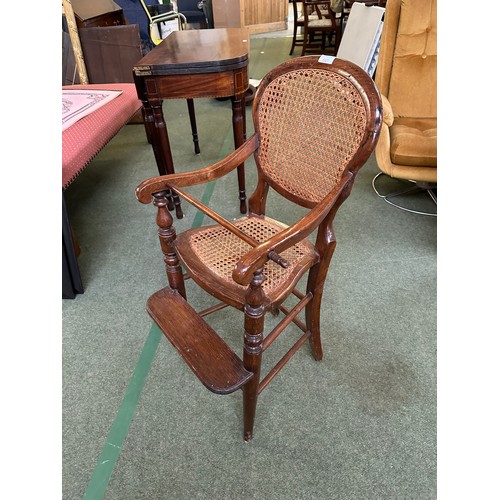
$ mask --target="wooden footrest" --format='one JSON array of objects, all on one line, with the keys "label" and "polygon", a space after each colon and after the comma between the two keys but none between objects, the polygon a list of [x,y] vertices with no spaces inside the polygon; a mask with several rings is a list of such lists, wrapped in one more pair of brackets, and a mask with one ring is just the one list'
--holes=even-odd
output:
[{"label": "wooden footrest", "polygon": [[245,369],[241,360],[207,323],[197,313],[178,292],[167,287],[153,294],[147,301],[147,311],[163,333],[177,350],[199,379],[210,391],[220,394],[228,394],[238,389],[254,375]]}]

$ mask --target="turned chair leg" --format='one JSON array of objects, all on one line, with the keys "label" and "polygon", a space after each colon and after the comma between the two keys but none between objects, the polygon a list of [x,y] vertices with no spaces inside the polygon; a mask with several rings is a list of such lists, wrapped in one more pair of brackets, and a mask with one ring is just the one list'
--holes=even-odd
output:
[{"label": "turned chair leg", "polygon": [[173,226],[173,219],[168,209],[168,191],[163,191],[158,193],[153,194],[153,204],[158,208],[158,212],[156,221],[158,226],[158,233],[166,267],[167,276],[170,287],[178,291],[186,299],[186,294],[184,280],[181,266],[173,245],[176,238],[176,232]]},{"label": "turned chair leg", "polygon": [[247,293],[245,308],[245,324],[243,362],[245,369],[253,373],[253,377],[243,386],[244,437],[245,442],[251,441],[253,435],[253,431],[259,387],[262,356],[262,349],[265,309],[263,305],[264,294],[261,286],[265,279],[262,273],[262,268],[255,272]]}]

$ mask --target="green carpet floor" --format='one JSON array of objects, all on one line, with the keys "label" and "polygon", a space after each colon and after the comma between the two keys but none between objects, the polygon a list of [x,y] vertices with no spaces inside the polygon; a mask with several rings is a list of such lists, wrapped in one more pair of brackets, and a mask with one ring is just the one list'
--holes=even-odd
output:
[{"label": "green carpet floor", "polygon": [[[315,362],[306,344],[259,398],[254,439],[248,444],[243,443],[241,392],[219,397],[206,390],[154,326],[144,308],[147,297],[167,283],[156,231],[154,207],[136,202],[134,191],[138,183],[158,172],[142,125],[127,125],[66,191],[67,210],[81,247],[79,261],[85,293],[62,303],[63,359],[63,430],[62,487],[64,499],[287,499],[436,499],[436,219],[403,212],[387,204],[372,191],[371,180],[378,171],[373,156],[360,172],[351,196],[336,215],[337,246],[325,289],[322,322],[324,360]],[[185,101],[165,101],[164,108],[177,171],[207,166],[232,151],[231,102],[201,99],[195,101],[202,155],[194,156]],[[290,38],[256,38],[251,40],[250,78],[258,78],[289,57]],[[236,173],[219,182],[193,191],[228,217],[239,216]],[[240,314],[227,309],[210,317],[209,323],[227,332],[226,341],[240,352],[242,325]],[[202,222],[195,210],[184,203],[185,218],[175,223],[178,232]],[[292,222],[299,212],[281,213],[277,198],[270,198],[270,210],[286,222]],[[187,292],[197,307],[207,302],[191,282]],[[247,189],[250,194],[255,180],[252,161],[247,163]],[[270,366],[286,342],[265,358],[265,366]],[[251,111],[247,107],[248,132],[252,132]]]}]

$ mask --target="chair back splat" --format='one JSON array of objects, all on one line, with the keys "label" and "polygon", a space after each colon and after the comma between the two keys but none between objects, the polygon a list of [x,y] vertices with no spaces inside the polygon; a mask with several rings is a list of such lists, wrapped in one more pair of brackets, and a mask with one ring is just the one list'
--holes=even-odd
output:
[{"label": "chair back splat", "polygon": [[[226,394],[242,388],[244,409],[243,434],[246,441],[252,439],[258,396],[301,346],[308,341],[315,359],[320,361],[323,357],[320,334],[320,312],[323,289],[331,258],[336,245],[333,222],[337,210],[350,194],[356,175],[371,154],[378,140],[382,116],[381,99],[372,79],[357,65],[337,58],[330,63],[319,62],[319,56],[307,56],[286,61],[268,73],[261,81],[253,105],[254,134],[238,149],[216,164],[199,170],[156,177],[144,181],[137,187],[136,196],[141,203],[153,203],[158,209],[157,224],[169,285],[151,296],[147,304],[149,314],[203,384],[212,392]],[[218,179],[232,171],[253,154],[258,172],[257,186],[249,201],[249,214],[231,222],[185,192],[184,188]],[[241,358],[223,340],[223,332],[217,333],[203,319],[206,315],[229,305],[244,314]],[[214,220],[215,224],[192,229],[176,234],[166,197],[170,189]],[[272,370],[261,378],[262,355],[292,322],[303,332]],[[284,203],[295,203],[309,211],[289,227],[266,214],[266,200],[270,188],[282,196]],[[221,302],[198,313],[188,305],[184,277],[191,278],[203,289]],[[273,330],[264,335],[264,319],[268,312],[285,315]],[[299,300],[290,310],[282,304],[292,294]],[[314,242],[308,238],[317,229]],[[299,291],[303,277],[305,290]],[[303,311],[304,319],[297,317]]]}]

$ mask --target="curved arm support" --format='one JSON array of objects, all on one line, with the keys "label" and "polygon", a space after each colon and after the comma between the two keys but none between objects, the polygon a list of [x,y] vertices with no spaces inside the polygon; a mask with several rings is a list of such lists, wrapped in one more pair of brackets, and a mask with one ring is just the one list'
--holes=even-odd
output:
[{"label": "curved arm support", "polygon": [[253,277],[254,272],[265,264],[269,257],[269,252],[274,252],[278,254],[302,240],[314,231],[328,214],[335,203],[351,180],[353,176],[352,172],[347,172],[335,189],[333,190],[320,202],[303,217],[295,223],[249,251],[239,260],[232,274],[233,279],[241,285],[245,286],[249,284]]},{"label": "curved arm support", "polygon": [[253,153],[257,150],[259,143],[256,133],[249,138],[241,146],[230,154],[224,159],[210,166],[204,168],[183,173],[165,175],[153,177],[142,182],[136,189],[136,197],[141,203],[146,204],[151,203],[153,193],[169,189],[172,185],[176,187],[186,187],[206,183],[217,179],[229,173],[245,161]]}]

